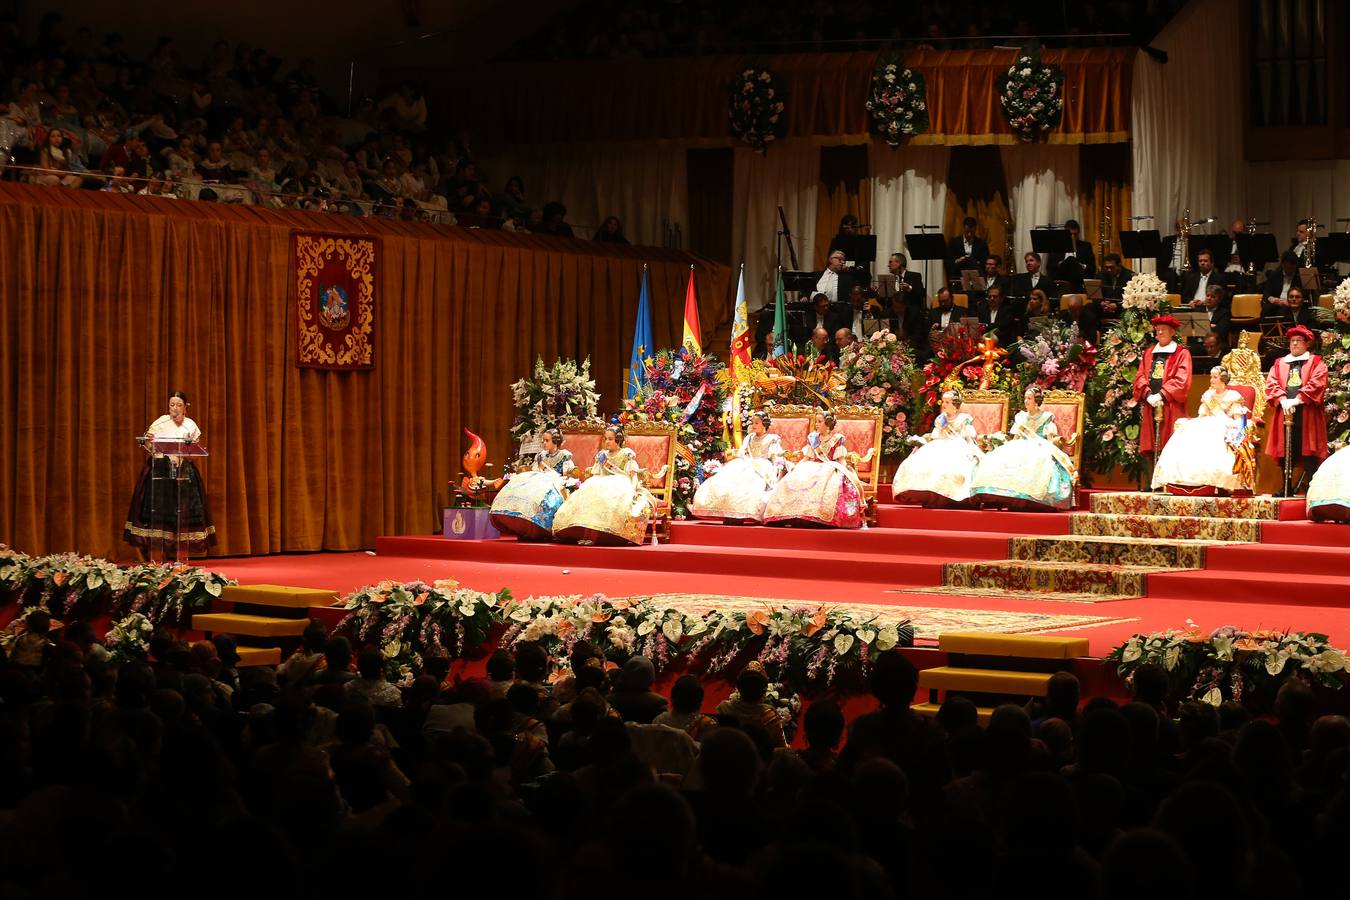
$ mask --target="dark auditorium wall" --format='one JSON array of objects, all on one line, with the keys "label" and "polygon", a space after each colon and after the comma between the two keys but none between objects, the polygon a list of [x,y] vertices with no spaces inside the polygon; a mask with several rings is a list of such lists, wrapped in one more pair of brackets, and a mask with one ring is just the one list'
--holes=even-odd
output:
[{"label": "dark auditorium wall", "polygon": [[[656,344],[677,344],[688,265],[697,264],[704,331],[726,333],[734,289],[731,268],[677,251],[596,244],[419,224],[5,184],[0,185],[0,507],[0,540],[30,552],[73,550],[125,559],[120,533],[143,454],[132,439],[165,410],[169,390],[185,390],[212,456],[202,465],[223,554],[370,547],[378,534],[434,532],[452,479],[458,479],[465,426],[485,436],[493,463],[502,464],[513,414],[508,385],[529,371],[535,358],[590,356],[605,410],[618,407],[623,366],[627,365],[642,265],[651,265]],[[290,231],[294,229],[376,234],[381,242],[374,371],[359,373],[320,372],[295,366],[294,319],[288,300]]]}]

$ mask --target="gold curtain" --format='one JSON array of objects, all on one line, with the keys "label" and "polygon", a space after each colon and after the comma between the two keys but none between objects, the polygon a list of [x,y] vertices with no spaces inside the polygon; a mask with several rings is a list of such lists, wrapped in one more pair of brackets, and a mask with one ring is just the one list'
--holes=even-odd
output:
[{"label": "gold curtain", "polygon": [[[878,53],[811,53],[749,58],[736,57],[526,64],[490,64],[461,67],[413,67],[387,72],[390,82],[410,77],[426,84],[429,105],[503,144],[665,139],[730,141],[727,123],[728,88],[735,75],[748,65],[764,65],[779,79],[786,93],[785,136],[861,141],[870,133],[865,103]],[[934,51],[909,52],[903,61],[926,76],[931,131],[912,140],[916,144],[1013,144],[1018,140],[1006,124],[998,102],[996,82],[1017,57],[1012,50]],[[1132,74],[1136,51],[1133,47],[1044,50],[1042,60],[1065,69],[1062,124],[1048,135],[1049,143],[1107,143],[1128,141]]]},{"label": "gold curtain", "polygon": [[[1132,179],[1130,149],[1128,145],[1104,145],[1100,146],[1085,146],[1080,149],[1080,183],[1079,192],[1084,238],[1090,241],[1100,264],[1101,228],[1104,213],[1109,205],[1110,215],[1107,252],[1121,253],[1118,232],[1132,228],[1129,218],[1132,213]],[[1133,263],[1126,259],[1125,266],[1132,267]]]},{"label": "gold curtain", "polygon": [[[370,547],[379,534],[433,533],[464,447],[464,426],[482,434],[498,467],[509,452],[507,432],[514,414],[507,385],[530,371],[535,358],[589,357],[605,411],[621,404],[621,371],[628,361],[642,265],[650,265],[654,338],[661,347],[677,344],[689,264],[697,264],[702,319],[708,332],[727,332],[735,286],[729,267],[673,250],[620,247],[419,224],[0,184],[0,309],[0,499],[0,540],[30,552],[75,551],[126,558],[121,531],[143,455],[132,439],[166,408],[168,391],[184,390],[212,455],[202,465],[221,555]],[[291,229],[379,235],[376,368],[367,372],[324,372],[295,366],[295,320],[288,295]]]},{"label": "gold curtain", "polygon": [[830,241],[838,232],[841,219],[851,213],[863,224],[871,223],[871,195],[868,168],[868,146],[862,145],[825,147],[821,148],[820,161],[820,190],[818,194],[814,270],[822,271],[827,264]]},{"label": "gold curtain", "polygon": [[[991,253],[1005,257],[1008,234],[1005,223],[1009,217],[1006,185],[997,147],[955,148],[951,154],[948,182],[948,191],[943,223],[943,233],[948,239],[961,233],[963,219],[969,215],[978,221],[977,235],[988,242]],[[1012,263],[1004,258],[1004,272],[1014,272]]]}]

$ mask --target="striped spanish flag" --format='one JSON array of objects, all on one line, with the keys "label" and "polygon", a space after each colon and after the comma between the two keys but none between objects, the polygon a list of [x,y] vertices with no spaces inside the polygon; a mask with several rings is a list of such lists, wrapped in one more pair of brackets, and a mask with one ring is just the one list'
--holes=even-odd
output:
[{"label": "striped spanish flag", "polygon": [[701,355],[703,351],[701,345],[701,329],[699,317],[694,267],[691,263],[685,301],[684,312],[682,346],[692,353]]}]

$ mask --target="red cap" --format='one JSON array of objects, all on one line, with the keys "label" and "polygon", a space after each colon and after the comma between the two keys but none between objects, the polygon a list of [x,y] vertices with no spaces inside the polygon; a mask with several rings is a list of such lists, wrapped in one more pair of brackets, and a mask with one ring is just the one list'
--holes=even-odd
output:
[{"label": "red cap", "polygon": [[1311,343],[1314,341],[1314,335],[1309,329],[1302,325],[1297,325],[1286,332],[1286,338],[1301,337]]},{"label": "red cap", "polygon": [[1177,319],[1170,315],[1159,315],[1150,320],[1153,326],[1165,325],[1178,330],[1180,329],[1181,324]]}]

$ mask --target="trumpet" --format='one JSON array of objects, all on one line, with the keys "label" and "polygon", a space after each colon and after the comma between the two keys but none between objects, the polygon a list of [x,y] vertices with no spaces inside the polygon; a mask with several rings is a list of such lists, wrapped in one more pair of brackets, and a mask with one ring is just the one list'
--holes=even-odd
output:
[{"label": "trumpet", "polygon": [[1010,217],[1003,220],[1005,227],[1005,244],[1004,249],[1008,267],[1009,275],[1013,275],[1017,274],[1017,269],[1015,256],[1014,237],[1014,225],[1010,215]]},{"label": "trumpet", "polygon": [[[1246,273],[1249,277],[1255,275],[1254,266],[1254,262],[1252,256],[1252,252],[1249,248]],[[1248,235],[1254,237],[1257,227],[1255,217],[1251,216],[1248,221],[1246,230]]]},{"label": "trumpet", "polygon": [[1178,233],[1178,240],[1181,258],[1179,272],[1182,273],[1189,272],[1191,268],[1189,257],[1189,240],[1191,228],[1189,208],[1185,208]]}]

